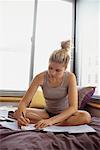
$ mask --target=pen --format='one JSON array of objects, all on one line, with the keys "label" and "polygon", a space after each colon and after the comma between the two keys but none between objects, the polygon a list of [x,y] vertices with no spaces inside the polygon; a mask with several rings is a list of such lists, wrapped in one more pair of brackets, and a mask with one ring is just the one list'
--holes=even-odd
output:
[{"label": "pen", "polygon": [[22,115],[25,119],[25,116],[23,112],[22,111]]},{"label": "pen", "polygon": [[[26,130],[26,126],[23,126],[22,124],[21,128],[22,130]],[[25,119],[25,116],[23,112],[22,111],[22,115]]]}]

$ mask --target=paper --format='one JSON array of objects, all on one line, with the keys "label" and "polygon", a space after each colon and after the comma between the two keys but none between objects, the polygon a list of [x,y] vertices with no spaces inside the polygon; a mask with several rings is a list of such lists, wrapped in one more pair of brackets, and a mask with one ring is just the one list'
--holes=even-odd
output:
[{"label": "paper", "polygon": [[8,117],[8,111],[6,110],[0,110],[0,117]]},{"label": "paper", "polygon": [[49,126],[45,128],[44,127],[44,131],[55,132],[62,132],[75,133],[79,133],[92,132],[96,132],[96,130],[95,130],[91,127],[89,125],[85,125],[71,126],[56,126],[52,125],[54,126]]},{"label": "paper", "polygon": [[17,130],[18,131],[22,129],[18,128],[18,126],[16,120],[15,122],[11,122],[3,121],[4,122],[0,122],[0,124],[4,127],[8,128],[12,130]]},{"label": "paper", "polygon": [[21,130],[36,130],[36,127],[35,129],[34,124],[30,124],[26,126],[21,126]]},{"label": "paper", "polygon": [[[81,133],[92,132],[96,132],[96,130],[91,127],[90,126],[85,124],[86,125],[71,126],[56,126],[54,125],[43,128],[41,130],[48,132],[61,132],[76,133]],[[22,130],[37,130],[34,126],[34,124],[30,124],[26,126],[22,126],[21,129],[19,129],[16,121],[14,122],[9,122],[3,121],[5,122],[0,122],[0,124],[4,127],[14,130],[19,130],[17,131]]]},{"label": "paper", "polygon": [[36,129],[33,124],[29,124],[28,126],[22,126],[20,130],[19,126],[18,128],[17,121],[12,122],[2,121],[4,122],[0,122],[0,124],[4,127],[8,128],[12,130],[18,130],[16,131],[25,130],[35,130]]},{"label": "paper", "polygon": [[17,107],[11,106],[0,106],[0,110],[2,110],[6,111],[4,110],[9,111],[14,111],[18,108]]},{"label": "paper", "polygon": [[8,117],[8,111],[6,110],[0,110],[0,121],[7,121],[12,122],[16,120],[9,118]]}]

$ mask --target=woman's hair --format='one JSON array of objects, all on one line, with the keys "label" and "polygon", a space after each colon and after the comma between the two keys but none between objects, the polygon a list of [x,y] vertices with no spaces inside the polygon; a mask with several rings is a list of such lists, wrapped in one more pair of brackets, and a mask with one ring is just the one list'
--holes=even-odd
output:
[{"label": "woman's hair", "polygon": [[65,68],[67,67],[70,57],[68,53],[70,49],[70,40],[66,40],[68,41],[62,41],[61,44],[61,49],[57,50],[54,51],[51,55],[49,59],[49,62],[55,62],[59,63],[64,64]]}]

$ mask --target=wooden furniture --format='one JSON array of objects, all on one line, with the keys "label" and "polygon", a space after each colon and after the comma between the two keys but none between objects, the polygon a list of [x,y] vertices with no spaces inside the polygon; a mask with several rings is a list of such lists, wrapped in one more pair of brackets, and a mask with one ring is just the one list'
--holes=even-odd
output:
[{"label": "wooden furniture", "polygon": [[100,103],[93,102],[89,102],[89,104],[88,102],[85,109],[89,112],[91,112],[89,113],[93,116],[100,117]]},{"label": "wooden furniture", "polygon": [[1,96],[0,99],[0,106],[17,106],[18,103],[21,99],[21,97],[9,97]]}]

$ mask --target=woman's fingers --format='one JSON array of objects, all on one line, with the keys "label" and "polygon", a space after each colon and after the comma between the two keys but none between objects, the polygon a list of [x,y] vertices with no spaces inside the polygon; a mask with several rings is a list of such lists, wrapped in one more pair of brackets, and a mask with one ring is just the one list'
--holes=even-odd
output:
[{"label": "woman's fingers", "polygon": [[39,121],[35,124],[35,126],[36,128],[40,128],[41,126],[43,121],[41,120]]},{"label": "woman's fingers", "polygon": [[28,124],[30,123],[30,120],[27,118],[25,118]]},{"label": "woman's fingers", "polygon": [[18,124],[19,126],[24,125],[25,126],[29,124],[30,122],[31,121],[27,118],[24,118],[22,115],[19,119],[18,117]]},{"label": "woman's fingers", "polygon": [[53,121],[49,118],[50,119],[43,119],[37,122],[35,125],[36,128],[45,128],[45,127],[53,125]]},{"label": "woman's fingers", "polygon": [[36,123],[35,126],[37,128],[43,128],[48,126],[47,120],[43,120],[42,118],[42,120]]}]

